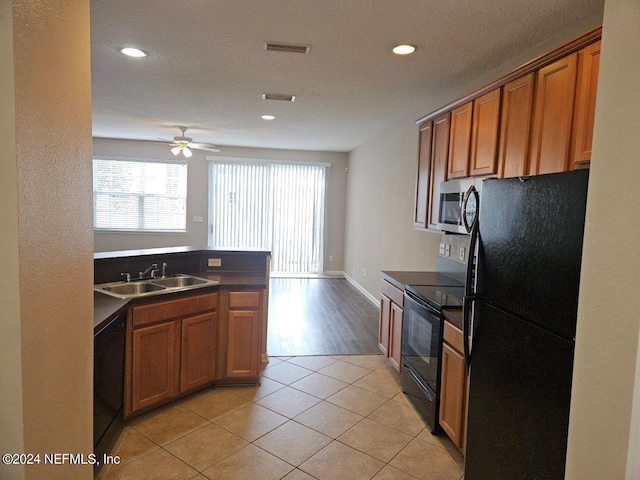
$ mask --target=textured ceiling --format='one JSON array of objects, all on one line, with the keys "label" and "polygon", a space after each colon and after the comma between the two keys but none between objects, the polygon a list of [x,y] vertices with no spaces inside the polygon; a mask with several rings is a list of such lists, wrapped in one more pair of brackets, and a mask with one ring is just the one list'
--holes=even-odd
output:
[{"label": "textured ceiling", "polygon": [[[603,0],[365,0],[205,0],[172,1],[91,0],[93,134],[97,137],[154,140],[179,135],[176,125],[187,125],[193,141],[237,146],[334,151],[350,151],[380,131],[417,112],[421,98],[448,85],[468,81],[469,76],[488,71],[561,30],[564,25],[602,13]],[[264,41],[310,45],[311,51],[307,55],[267,52],[262,47]],[[397,57],[389,51],[397,43],[417,44],[418,52],[408,57]],[[294,103],[264,101],[261,93],[281,93],[297,95]],[[145,59],[133,59],[118,53],[122,46],[135,46],[149,53]],[[277,116],[273,122],[264,122],[260,117],[263,113]]]}]

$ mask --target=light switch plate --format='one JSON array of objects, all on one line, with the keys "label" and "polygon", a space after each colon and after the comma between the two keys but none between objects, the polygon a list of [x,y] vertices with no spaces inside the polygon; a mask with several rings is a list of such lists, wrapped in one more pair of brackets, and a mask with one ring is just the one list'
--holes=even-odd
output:
[{"label": "light switch plate", "polygon": [[448,258],[450,256],[451,252],[451,245],[449,244],[445,244],[445,254]]},{"label": "light switch plate", "polygon": [[465,260],[466,256],[466,251],[465,247],[461,246],[459,252],[459,259],[463,261]]},{"label": "light switch plate", "polygon": [[221,265],[221,259],[217,258],[209,258],[208,261],[208,266],[211,267],[220,267]]},{"label": "light switch plate", "polygon": [[440,255],[444,255],[445,253],[445,243],[440,243],[439,248],[439,253]]}]

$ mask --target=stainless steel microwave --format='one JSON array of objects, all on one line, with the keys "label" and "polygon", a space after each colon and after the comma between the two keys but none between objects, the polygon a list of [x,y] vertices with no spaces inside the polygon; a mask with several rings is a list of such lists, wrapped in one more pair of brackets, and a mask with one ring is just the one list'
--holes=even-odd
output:
[{"label": "stainless steel microwave", "polygon": [[[469,226],[477,216],[479,212],[479,200],[483,182],[486,178],[464,178],[441,182],[439,212],[437,225],[438,229],[448,232],[465,234],[469,233]],[[477,195],[471,193],[475,190]],[[465,215],[467,223],[465,224]]]}]

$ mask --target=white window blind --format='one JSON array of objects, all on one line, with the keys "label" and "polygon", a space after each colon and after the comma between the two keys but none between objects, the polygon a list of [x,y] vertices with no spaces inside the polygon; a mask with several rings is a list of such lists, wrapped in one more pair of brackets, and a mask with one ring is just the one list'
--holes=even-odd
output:
[{"label": "white window blind", "polygon": [[211,222],[210,245],[217,247],[269,249],[272,253],[272,271],[285,273],[322,272],[323,225],[326,167],[313,165],[285,164],[217,161],[211,164]]},{"label": "white window blind", "polygon": [[186,231],[186,195],[187,165],[183,163],[171,163],[137,160],[113,159],[93,159],[93,194],[94,228],[130,231]]}]

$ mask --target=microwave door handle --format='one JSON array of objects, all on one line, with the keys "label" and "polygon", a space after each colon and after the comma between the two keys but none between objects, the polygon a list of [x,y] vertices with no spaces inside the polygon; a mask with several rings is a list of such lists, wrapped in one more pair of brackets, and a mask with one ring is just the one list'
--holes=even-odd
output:
[{"label": "microwave door handle", "polygon": [[471,234],[465,284],[465,293],[463,299],[463,314],[462,318],[463,334],[463,345],[465,365],[468,373],[471,363],[471,354],[469,342],[469,320],[471,315],[473,302],[477,299],[476,293],[473,289],[472,281],[473,277],[473,261],[478,235],[478,222],[476,216],[471,227]]}]

